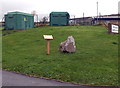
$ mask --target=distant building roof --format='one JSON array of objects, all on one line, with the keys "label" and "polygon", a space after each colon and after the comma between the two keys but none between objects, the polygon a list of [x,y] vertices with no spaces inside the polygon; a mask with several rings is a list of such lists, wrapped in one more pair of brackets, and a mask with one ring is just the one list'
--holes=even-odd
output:
[{"label": "distant building roof", "polygon": [[113,14],[109,15],[100,15],[99,18],[119,18],[120,16],[120,14]]},{"label": "distant building roof", "polygon": [[97,19],[100,20],[120,20],[120,14],[112,14],[110,15],[102,15],[97,18],[96,16],[95,19],[96,21]]},{"label": "distant building roof", "polygon": [[108,15],[101,15],[106,17],[107,16],[120,16],[120,14],[112,14]]},{"label": "distant building roof", "polygon": [[94,19],[91,17],[82,17],[80,18],[72,18],[69,20],[78,20],[85,19],[83,20],[88,19]]},{"label": "distant building roof", "polygon": [[94,20],[120,20],[120,18],[94,18]]}]

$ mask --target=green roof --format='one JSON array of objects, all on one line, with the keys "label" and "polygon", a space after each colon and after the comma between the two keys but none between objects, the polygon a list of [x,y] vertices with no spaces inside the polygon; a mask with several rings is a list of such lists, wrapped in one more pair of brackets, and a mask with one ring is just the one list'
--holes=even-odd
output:
[{"label": "green roof", "polygon": [[67,12],[52,12],[49,14],[70,14]]},{"label": "green roof", "polygon": [[9,12],[6,14],[14,14],[12,15],[17,14],[23,15],[32,16],[32,14],[25,13],[21,12],[16,12],[18,11],[14,12]]}]

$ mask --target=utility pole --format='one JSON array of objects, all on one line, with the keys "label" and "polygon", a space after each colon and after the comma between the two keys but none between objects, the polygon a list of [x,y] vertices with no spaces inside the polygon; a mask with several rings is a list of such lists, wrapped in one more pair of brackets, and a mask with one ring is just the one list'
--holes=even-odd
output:
[{"label": "utility pole", "polygon": [[37,27],[39,27],[38,16],[38,14],[36,14],[37,20]]},{"label": "utility pole", "polygon": [[83,13],[83,19],[84,17],[84,11]]},{"label": "utility pole", "polygon": [[[120,18],[120,0],[118,3],[118,18]],[[119,30],[120,28],[120,20],[118,20]]]},{"label": "utility pole", "polygon": [[84,11],[83,13],[83,26],[84,24]]},{"label": "utility pole", "polygon": [[74,16],[74,27],[75,25],[75,14]]},{"label": "utility pole", "polygon": [[[101,18],[101,13],[99,11],[99,18]],[[99,24],[101,24],[101,20],[99,20]]]},{"label": "utility pole", "polygon": [[97,19],[96,23],[98,23],[98,0],[97,3]]}]

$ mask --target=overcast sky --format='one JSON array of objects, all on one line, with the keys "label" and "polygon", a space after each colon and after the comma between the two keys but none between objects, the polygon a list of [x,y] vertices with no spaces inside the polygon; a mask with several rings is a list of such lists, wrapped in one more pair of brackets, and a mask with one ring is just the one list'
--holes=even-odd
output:
[{"label": "overcast sky", "polygon": [[35,10],[36,12],[40,17],[45,15],[45,16],[49,15],[50,12],[55,11],[65,11],[70,12],[68,13],[72,16],[70,17],[82,17],[84,12],[84,16],[96,16],[97,14],[97,6],[96,2],[98,1],[98,8],[99,6],[98,10],[100,14],[101,12],[101,16],[102,15],[117,14],[118,12],[118,3],[120,0],[0,0],[0,9],[1,13],[0,16],[0,20],[7,12],[18,11],[24,12],[26,13],[30,13]]}]

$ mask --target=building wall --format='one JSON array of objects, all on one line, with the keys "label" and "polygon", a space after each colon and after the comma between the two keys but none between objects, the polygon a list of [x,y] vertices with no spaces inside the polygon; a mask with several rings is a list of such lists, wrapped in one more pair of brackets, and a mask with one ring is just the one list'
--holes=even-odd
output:
[{"label": "building wall", "polygon": [[83,17],[85,18],[81,17],[83,18],[76,18],[70,19],[70,25],[92,25],[93,23],[93,18],[91,17]]},{"label": "building wall", "polygon": [[[120,14],[113,14],[111,15],[107,15],[99,16],[98,18],[94,18],[94,22],[95,21],[98,21],[98,25],[99,24],[105,25],[104,24],[108,25],[108,23],[115,24],[117,24],[118,26],[119,22],[118,22],[120,19]],[[97,20],[97,19],[98,19],[99,20]]]},{"label": "building wall", "polygon": [[102,20],[98,21],[99,23],[100,24],[105,24],[103,23],[108,24],[109,23],[114,24],[118,24],[118,21],[116,20]]},{"label": "building wall", "polygon": [[14,20],[15,20],[15,16],[11,15],[5,15],[5,29],[14,29],[15,28],[15,24],[16,24]]}]

